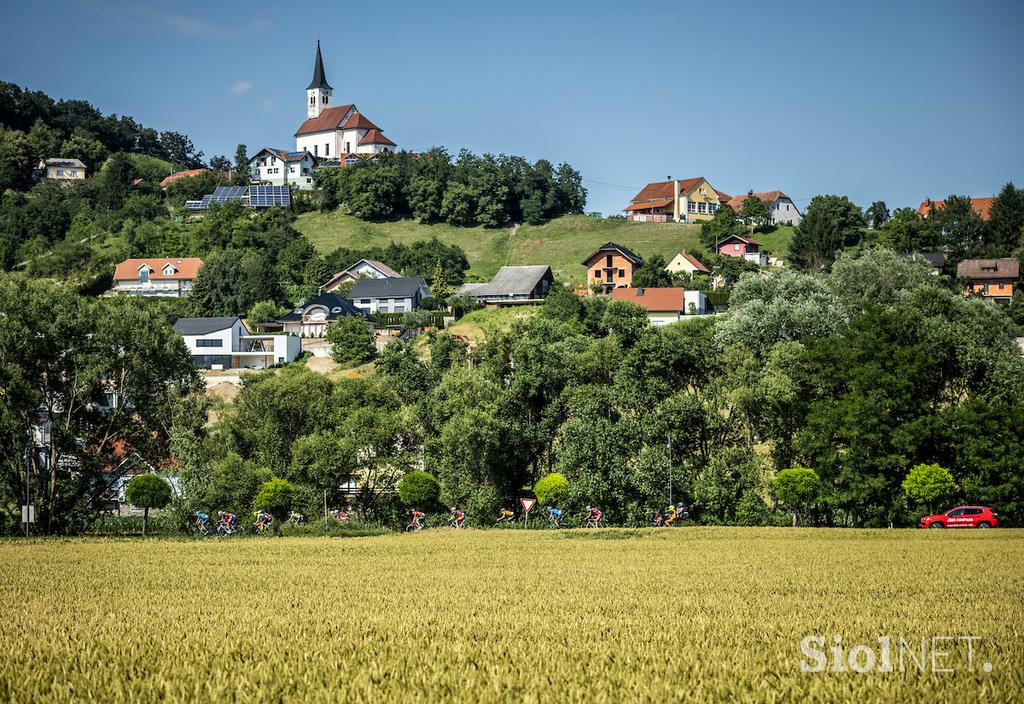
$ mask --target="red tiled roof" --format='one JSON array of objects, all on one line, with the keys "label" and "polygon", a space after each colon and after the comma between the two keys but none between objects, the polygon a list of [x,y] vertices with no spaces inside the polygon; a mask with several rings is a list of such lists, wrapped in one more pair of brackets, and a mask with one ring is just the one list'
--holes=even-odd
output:
[{"label": "red tiled roof", "polygon": [[789,198],[786,194],[779,190],[775,190],[767,192],[746,193],[732,197],[728,202],[733,211],[738,213],[741,208],[743,203],[747,198],[752,196],[759,199],[770,206],[776,202],[779,198]]},{"label": "red tiled roof", "polygon": [[723,244],[730,241],[735,239],[743,242],[749,245],[754,245],[760,247],[762,244],[750,238],[745,237],[741,235],[731,235],[725,238],[724,238],[716,243],[716,249]]},{"label": "red tiled roof", "polygon": [[311,133],[334,130],[338,128],[350,111],[355,109],[355,105],[344,105],[324,109],[318,117],[314,118],[310,118],[303,122],[295,134],[295,136]]},{"label": "red tiled roof", "polygon": [[345,122],[342,126],[342,129],[380,129],[376,125],[363,115],[359,113],[353,113]]},{"label": "red tiled roof", "polygon": [[359,144],[380,144],[392,146],[396,146],[395,143],[385,136],[383,134],[380,130],[375,128],[370,130],[359,140]]},{"label": "red tiled roof", "polygon": [[[984,220],[988,220],[990,215],[990,211],[994,198],[989,197],[987,198],[970,198],[973,210]],[[930,206],[934,206],[936,210],[943,208],[945,204],[944,201],[932,201],[926,198],[918,208],[918,213],[925,218],[929,215]]]},{"label": "red tiled roof", "polygon": [[688,261],[699,271],[706,273],[710,273],[710,270],[701,262],[694,256],[684,251],[680,251],[679,255]]},{"label": "red tiled roof", "polygon": [[624,210],[627,211],[631,211],[670,206],[674,203],[672,198],[657,200],[629,204]]},{"label": "red tiled roof", "polygon": [[612,299],[626,300],[641,306],[650,312],[685,312],[686,308],[685,303],[685,288],[614,288],[611,293]]},{"label": "red tiled roof", "polygon": [[[114,280],[138,280],[140,267],[145,263],[151,269],[150,280],[191,280],[195,279],[200,268],[204,264],[200,258],[173,258],[152,258],[146,259],[140,258],[128,259],[117,265],[114,276]],[[171,275],[164,275],[163,270],[168,263],[175,267],[175,273]]]},{"label": "red tiled roof", "polygon": [[[674,198],[674,191],[673,180],[649,183],[631,200],[632,205],[644,201],[670,199]],[[707,180],[703,177],[678,180],[681,195],[686,195],[702,182]],[[712,187],[721,201],[729,200],[730,196]]]},{"label": "red tiled roof", "polygon": [[209,169],[201,168],[200,168],[175,172],[161,180],[160,185],[162,188],[166,188],[172,183],[180,179],[195,176],[207,172]]}]

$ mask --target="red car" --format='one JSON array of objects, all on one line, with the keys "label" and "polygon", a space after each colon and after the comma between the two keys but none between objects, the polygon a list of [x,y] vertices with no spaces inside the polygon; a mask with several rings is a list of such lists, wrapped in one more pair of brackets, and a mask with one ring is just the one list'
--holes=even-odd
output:
[{"label": "red car", "polygon": [[953,509],[943,514],[939,514],[924,516],[919,523],[919,528],[993,528],[998,526],[998,515],[991,508],[976,506],[962,506]]}]

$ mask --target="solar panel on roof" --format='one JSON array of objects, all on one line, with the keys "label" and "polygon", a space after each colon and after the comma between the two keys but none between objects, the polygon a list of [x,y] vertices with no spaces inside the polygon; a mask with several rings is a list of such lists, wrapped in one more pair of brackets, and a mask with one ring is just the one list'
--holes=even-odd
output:
[{"label": "solar panel on roof", "polygon": [[291,192],[289,186],[277,186],[255,185],[249,187],[249,202],[251,207],[258,208],[267,208],[277,206],[286,207],[290,205],[291,199]]}]

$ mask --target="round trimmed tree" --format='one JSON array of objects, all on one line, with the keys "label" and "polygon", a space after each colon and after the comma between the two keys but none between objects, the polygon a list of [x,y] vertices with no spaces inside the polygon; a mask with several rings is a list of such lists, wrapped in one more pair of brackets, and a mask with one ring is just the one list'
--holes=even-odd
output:
[{"label": "round trimmed tree", "polygon": [[539,503],[543,505],[557,507],[569,498],[569,483],[565,476],[560,473],[551,473],[538,480],[534,487],[534,492]]},{"label": "round trimmed tree", "polygon": [[172,496],[171,486],[166,480],[156,474],[149,473],[139,475],[130,480],[125,489],[125,497],[131,505],[143,508],[144,512],[143,537],[147,534],[148,522],[148,516],[150,508],[162,509],[170,503]]},{"label": "round trimmed tree", "polygon": [[793,513],[793,526],[797,524],[798,516],[807,513],[811,505],[820,497],[822,489],[821,481],[814,469],[798,467],[781,470],[776,476],[773,483],[776,495],[781,503]]},{"label": "round trimmed tree", "polygon": [[440,495],[440,486],[438,480],[432,475],[422,470],[415,470],[404,475],[398,484],[399,499],[408,507],[431,507],[438,503]]},{"label": "round trimmed tree", "polygon": [[365,320],[360,316],[347,316],[341,318],[327,328],[325,336],[326,341],[331,344],[331,356],[337,363],[349,366],[357,366],[373,359],[376,354],[376,348],[374,343],[373,334],[369,329]]},{"label": "round trimmed tree", "polygon": [[257,511],[266,511],[274,517],[278,525],[285,521],[292,509],[295,498],[295,486],[287,480],[273,476],[269,481],[263,482],[253,502],[253,508]]},{"label": "round trimmed tree", "polygon": [[912,467],[902,484],[904,491],[908,498],[923,506],[931,513],[936,503],[941,500],[949,497],[956,491],[957,487],[952,474],[946,469],[937,464],[920,464]]}]

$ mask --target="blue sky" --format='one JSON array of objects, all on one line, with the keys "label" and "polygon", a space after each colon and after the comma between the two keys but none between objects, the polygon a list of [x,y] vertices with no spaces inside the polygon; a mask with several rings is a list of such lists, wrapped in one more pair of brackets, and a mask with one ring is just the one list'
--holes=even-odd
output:
[{"label": "blue sky", "polygon": [[647,181],[703,175],[726,193],[781,188],[803,207],[815,193],[841,193],[863,206],[879,198],[894,208],[953,193],[992,195],[1009,179],[1024,186],[1024,4],[1018,0],[841,2],[830,1],[697,3],[543,2],[488,3],[459,1],[365,3],[79,0],[0,4],[0,78],[60,97],[87,98],[105,112],[131,115],[149,127],[185,131],[206,155],[233,154],[236,143],[289,147],[302,118],[318,35],[335,104],[353,102],[404,149],[424,149],[437,145],[569,162],[582,172],[590,193],[588,209],[617,213]]}]

